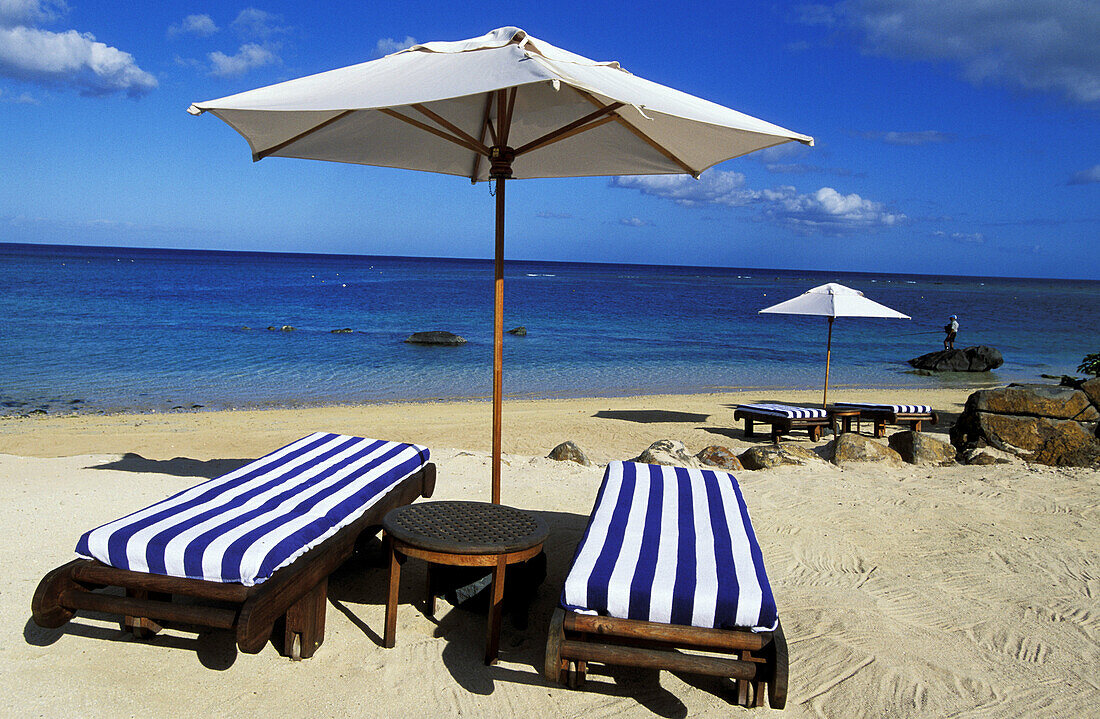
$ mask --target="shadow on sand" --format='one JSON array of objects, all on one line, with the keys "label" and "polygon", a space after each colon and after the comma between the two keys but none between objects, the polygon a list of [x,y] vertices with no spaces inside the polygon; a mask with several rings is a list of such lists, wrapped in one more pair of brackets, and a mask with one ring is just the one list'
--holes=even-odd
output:
[{"label": "shadow on sand", "polygon": [[178,457],[167,460],[159,460],[147,459],[135,453],[126,453],[118,460],[89,467],[89,469],[112,470],[140,473],[153,473],[184,477],[198,477],[210,479],[223,475],[249,463],[252,459],[222,459],[200,460],[183,457]]}]

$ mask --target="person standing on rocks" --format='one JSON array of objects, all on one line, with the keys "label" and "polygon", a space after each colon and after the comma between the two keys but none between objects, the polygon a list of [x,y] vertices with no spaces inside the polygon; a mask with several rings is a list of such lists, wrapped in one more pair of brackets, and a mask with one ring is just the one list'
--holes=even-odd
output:
[{"label": "person standing on rocks", "polygon": [[946,334],[943,342],[944,350],[954,350],[954,341],[956,337],[959,326],[957,319],[957,315],[951,315],[948,324],[943,327]]}]

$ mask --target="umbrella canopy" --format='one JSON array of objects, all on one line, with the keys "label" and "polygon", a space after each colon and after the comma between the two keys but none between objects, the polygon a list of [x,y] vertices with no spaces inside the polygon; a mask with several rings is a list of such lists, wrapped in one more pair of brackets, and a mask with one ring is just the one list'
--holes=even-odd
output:
[{"label": "umbrella canopy", "polygon": [[596,62],[538,40],[517,28],[507,26],[470,40],[421,44],[376,60],[192,105],[191,114],[214,113],[248,140],[255,161],[271,156],[302,158],[430,171],[467,177],[473,182],[496,179],[496,216],[494,322],[493,502],[499,501],[503,310],[503,264],[505,180],[515,178],[701,173],[704,169],[730,158],[791,141],[813,144],[812,138],[679,91],[634,76],[614,62]]},{"label": "umbrella canopy", "polygon": [[788,314],[825,316],[829,320],[823,405],[827,404],[827,395],[831,354],[831,344],[832,324],[836,317],[870,317],[904,319],[912,318],[865,297],[862,292],[836,283],[828,283],[811,289],[796,297],[761,310],[758,313]]}]

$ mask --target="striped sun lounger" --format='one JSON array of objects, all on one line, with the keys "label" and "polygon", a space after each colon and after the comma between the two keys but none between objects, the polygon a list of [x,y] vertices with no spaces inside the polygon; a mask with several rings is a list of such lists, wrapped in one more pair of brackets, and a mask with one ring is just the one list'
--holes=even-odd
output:
[{"label": "striped sun lounger", "polygon": [[921,431],[922,422],[938,423],[938,416],[929,405],[912,405],[847,402],[839,402],[835,404],[839,408],[859,409],[861,419],[869,419],[874,423],[874,437],[884,437],[886,424],[907,425],[914,431]]},{"label": "striped sun lounger", "polygon": [[[323,639],[327,577],[353,552],[355,541],[364,530],[379,527],[386,511],[432,493],[435,467],[428,463],[429,451],[420,446],[317,432],[227,474],[192,487],[162,501],[85,533],[76,544],[80,558],[46,575],[36,592],[32,608],[34,621],[45,628],[64,625],[79,608],[124,615],[123,624],[141,635],[159,629],[158,621],[235,629],[242,652],[257,653],[270,637],[274,621],[285,615],[287,628],[285,653],[297,659],[311,656]],[[173,594],[238,605],[236,609],[170,602]],[[102,585],[126,588],[126,598],[90,591]]]},{"label": "striped sun lounger", "polygon": [[770,424],[772,440],[777,441],[781,435],[797,429],[806,429],[814,442],[820,439],[822,428],[830,426],[832,420],[826,409],[804,407],[770,403],[761,403],[757,404],[741,404],[737,406],[734,416],[735,421],[745,419],[745,437],[754,437],[753,422]]},{"label": "striped sun lounger", "polygon": [[734,678],[739,682],[740,703],[763,705],[765,686],[773,709],[784,706],[786,693],[786,648],[775,604],[758,545],[739,486],[732,475],[716,471],[620,462],[608,464],[596,503],[566,579],[559,608],[554,614],[548,639],[545,672],[552,681],[582,680],[590,662],[660,668]]}]

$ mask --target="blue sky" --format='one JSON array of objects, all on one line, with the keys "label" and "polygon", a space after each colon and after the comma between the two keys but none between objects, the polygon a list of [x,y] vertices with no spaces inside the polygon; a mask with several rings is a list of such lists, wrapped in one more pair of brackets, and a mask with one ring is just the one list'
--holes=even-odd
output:
[{"label": "blue sky", "polygon": [[848,0],[840,3],[694,2],[316,2],[160,2],[131,5],[80,0],[0,0],[0,242],[18,242],[472,257],[490,257],[494,205],[487,185],[427,173],[276,158],[252,164],[245,141],[217,118],[188,116],[188,104],[374,58],[412,43],[473,37],[505,24],[595,60],[617,60],[631,72],[815,137],[816,148],[789,145],[723,163],[700,178],[608,178],[525,180],[508,186],[508,258],[1100,279],[1100,5],[1093,0]]}]

